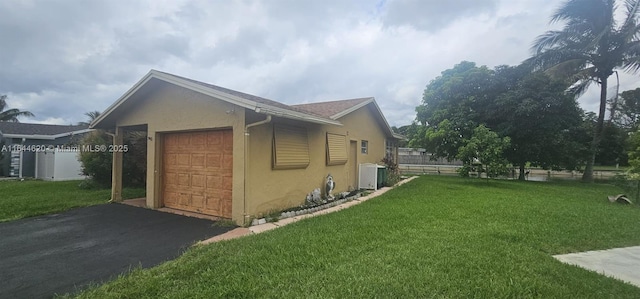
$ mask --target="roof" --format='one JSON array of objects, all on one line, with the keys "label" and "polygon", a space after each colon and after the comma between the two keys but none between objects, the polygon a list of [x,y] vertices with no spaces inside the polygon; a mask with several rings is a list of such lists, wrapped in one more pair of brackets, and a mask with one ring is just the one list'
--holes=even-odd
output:
[{"label": "roof", "polygon": [[342,125],[340,122],[311,113],[304,111],[300,109],[271,100],[241,92],[171,74],[154,70],[152,70],[146,75],[113,104],[109,107],[97,118],[91,123],[90,128],[105,127],[106,120],[112,117],[113,112],[117,110],[122,106],[130,99],[136,97],[136,92],[140,90],[148,83],[154,80],[168,83],[198,92],[256,112],[261,114],[270,115],[291,119],[314,123],[323,124]]},{"label": "roof", "polygon": [[217,90],[226,93],[234,95],[247,100],[253,101],[260,104],[264,104],[283,109],[312,114],[318,116],[324,116],[319,114],[296,107],[296,105],[288,105],[272,100],[242,92],[207,83],[202,82],[188,78],[167,73],[159,71],[156,72],[161,73],[171,76],[192,82],[199,85]]},{"label": "roof", "polygon": [[372,97],[368,97],[366,98],[362,98],[343,100],[332,101],[312,103],[295,105],[291,106],[307,112],[315,114],[332,119],[336,119],[349,113],[343,113],[346,111],[353,111],[371,102],[375,99]]},{"label": "roof", "polygon": [[39,124],[28,123],[10,122],[0,122],[0,132],[4,137],[11,138],[45,139],[54,139],[65,136],[84,133],[90,131],[87,125],[61,125]]},{"label": "roof", "polygon": [[137,91],[141,90],[147,83],[158,80],[172,84],[198,92],[262,114],[320,124],[342,125],[337,119],[358,109],[368,104],[373,103],[389,135],[397,138],[390,128],[373,97],[295,105],[288,105],[272,100],[187,78],[155,70],[152,70],[146,75],[113,104],[102,113],[91,124],[90,128],[107,127],[110,120],[118,114],[113,112],[125,105],[129,99],[135,100]]}]

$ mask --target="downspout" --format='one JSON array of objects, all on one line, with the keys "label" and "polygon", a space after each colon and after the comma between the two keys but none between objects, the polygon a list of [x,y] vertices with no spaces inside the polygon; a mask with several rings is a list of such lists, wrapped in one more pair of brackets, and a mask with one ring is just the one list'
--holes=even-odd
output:
[{"label": "downspout", "polygon": [[[265,124],[270,123],[272,119],[272,115],[267,115],[265,119],[261,121],[254,122],[245,126],[244,137],[245,135],[244,154],[244,172],[243,170],[244,176],[244,183],[243,187],[244,191],[243,204],[243,218],[244,216],[243,224],[247,224],[248,216],[246,210],[247,186],[247,166],[249,162],[249,138],[250,134],[249,132],[249,128]],[[261,111],[256,106],[256,112]]]}]

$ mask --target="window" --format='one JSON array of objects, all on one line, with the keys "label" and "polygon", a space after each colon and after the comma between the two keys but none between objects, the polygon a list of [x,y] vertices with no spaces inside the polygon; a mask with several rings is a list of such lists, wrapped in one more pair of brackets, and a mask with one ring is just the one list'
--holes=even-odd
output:
[{"label": "window", "polygon": [[363,154],[367,154],[368,152],[368,141],[366,140],[362,140],[361,143],[361,153]]},{"label": "window", "polygon": [[332,133],[327,133],[327,165],[337,165],[346,164],[347,160],[346,136]]},{"label": "window", "polygon": [[308,139],[306,129],[302,128],[279,125],[274,125],[273,146],[273,169],[293,169],[306,168],[310,163]]}]

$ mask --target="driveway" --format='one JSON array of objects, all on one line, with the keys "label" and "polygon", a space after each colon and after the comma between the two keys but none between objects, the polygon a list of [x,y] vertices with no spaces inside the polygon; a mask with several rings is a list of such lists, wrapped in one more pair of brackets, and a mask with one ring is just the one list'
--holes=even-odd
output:
[{"label": "driveway", "polygon": [[57,294],[72,292],[92,282],[99,283],[115,277],[136,267],[148,268],[177,257],[196,242],[224,233],[235,227],[215,227],[213,221],[188,217],[120,204],[106,204],[84,208],[74,209],[63,213],[24,219],[0,224],[0,298],[47,298]]}]

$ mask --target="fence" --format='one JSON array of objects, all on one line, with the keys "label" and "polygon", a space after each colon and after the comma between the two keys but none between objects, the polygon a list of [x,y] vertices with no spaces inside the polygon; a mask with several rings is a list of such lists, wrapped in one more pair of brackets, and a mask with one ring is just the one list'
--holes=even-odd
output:
[{"label": "fence", "polygon": [[[458,175],[457,170],[462,166],[452,165],[428,165],[406,164],[399,164],[398,168],[401,174],[406,175],[425,174],[448,175]],[[526,177],[527,180],[536,181],[546,181],[552,179],[581,179],[582,175],[582,172],[574,171],[552,171],[540,169],[528,169],[529,173]],[[615,175],[621,173],[618,171],[594,171],[593,178],[600,180],[612,179]],[[516,169],[508,178],[517,180],[518,172]]]}]

